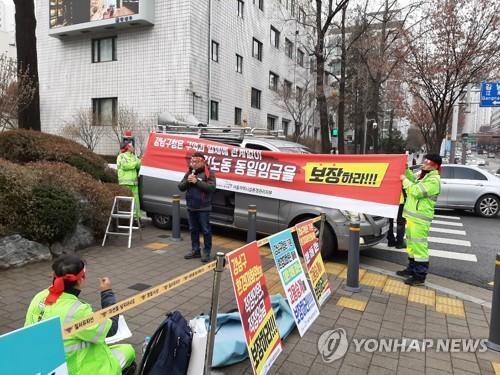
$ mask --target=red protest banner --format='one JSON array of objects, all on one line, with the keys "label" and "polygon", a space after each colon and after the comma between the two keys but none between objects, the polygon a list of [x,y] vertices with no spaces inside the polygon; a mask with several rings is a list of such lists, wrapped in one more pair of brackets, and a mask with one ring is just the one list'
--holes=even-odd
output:
[{"label": "red protest banner", "polygon": [[217,173],[217,187],[221,189],[307,203],[316,202],[322,206],[355,211],[389,217],[397,215],[401,190],[400,175],[404,172],[407,159],[406,155],[341,155],[319,154],[295,154],[238,148],[224,144],[187,136],[151,133],[140,173],[144,175],[176,181],[180,181],[188,168],[190,156],[197,151],[203,152],[211,169]]},{"label": "red protest banner", "polygon": [[256,241],[249,244],[227,254],[234,289],[252,365],[256,374],[266,374],[282,350],[281,340],[276,319],[272,308]]}]

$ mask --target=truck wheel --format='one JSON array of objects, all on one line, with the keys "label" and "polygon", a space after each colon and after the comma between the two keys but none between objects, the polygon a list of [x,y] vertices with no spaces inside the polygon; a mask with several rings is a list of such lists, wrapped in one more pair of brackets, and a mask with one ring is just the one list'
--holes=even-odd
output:
[{"label": "truck wheel", "polygon": [[172,227],[172,216],[165,215],[156,213],[153,213],[151,216],[153,224],[158,228],[161,229],[170,230]]}]

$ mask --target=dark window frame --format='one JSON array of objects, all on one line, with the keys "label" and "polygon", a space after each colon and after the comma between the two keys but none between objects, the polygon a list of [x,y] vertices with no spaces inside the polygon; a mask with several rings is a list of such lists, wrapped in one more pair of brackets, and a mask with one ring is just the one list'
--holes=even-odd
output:
[{"label": "dark window frame", "polygon": [[261,90],[259,90],[255,88],[252,87],[251,92],[251,107],[257,109],[261,109],[261,94],[262,94]]},{"label": "dark window frame", "polygon": [[[273,26],[271,26],[270,29],[270,42],[272,46],[278,49],[279,49],[280,43],[280,32]],[[274,41],[273,39],[274,36]]]},{"label": "dark window frame", "polygon": [[[254,38],[253,37],[252,48],[252,57],[256,58],[257,60],[262,61],[263,49],[263,44],[258,39]],[[257,51],[255,51],[255,48],[257,48]]]},{"label": "dark window frame", "polygon": [[271,71],[269,73],[269,89],[271,89],[273,91],[277,91],[278,89],[279,79],[279,75]]},{"label": "dark window frame", "polygon": [[242,125],[242,108],[236,107],[235,108],[235,116],[234,121],[235,125]]},{"label": "dark window frame", "polygon": [[287,38],[285,38],[285,53],[288,58],[293,59],[293,42]]},{"label": "dark window frame", "polygon": [[[91,48],[92,52],[91,53],[92,63],[100,63],[113,61],[117,61],[117,39],[116,35],[111,37],[99,38],[92,39],[91,42]],[[109,40],[110,38],[112,42],[112,55],[111,60],[102,60],[101,51],[101,42],[105,40]],[[97,50],[96,52],[96,48],[97,46]]]},{"label": "dark window frame", "polygon": [[244,1],[242,0],[237,0],[237,13],[238,17],[242,18],[243,20],[244,16]]},{"label": "dark window frame", "polygon": [[243,66],[243,56],[236,54],[236,72],[242,74]]},{"label": "dark window frame", "polygon": [[[110,125],[115,127],[117,119],[118,97],[106,97],[104,98],[92,98],[93,123],[94,126],[105,126]],[[112,100],[112,105],[111,124],[103,124],[102,114],[102,110],[101,106],[103,105],[103,100]]]},{"label": "dark window frame", "polygon": [[211,100],[210,103],[210,119],[213,120],[218,121],[219,119],[219,102],[214,100]]},{"label": "dark window frame", "polygon": [[[212,61],[217,62],[219,62],[219,43],[213,40],[212,39],[211,46],[211,57]],[[215,53],[215,59],[214,56],[214,51]]]}]

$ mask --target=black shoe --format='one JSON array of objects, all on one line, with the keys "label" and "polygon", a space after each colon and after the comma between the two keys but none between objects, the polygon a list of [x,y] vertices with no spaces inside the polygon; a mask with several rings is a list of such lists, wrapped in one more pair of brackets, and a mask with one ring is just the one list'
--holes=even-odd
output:
[{"label": "black shoe", "polygon": [[403,249],[407,247],[405,242],[401,242],[403,243],[396,243],[395,246],[397,249]]},{"label": "black shoe", "polygon": [[425,280],[417,279],[413,277],[410,277],[406,279],[405,278],[404,282],[406,285],[415,286],[421,286],[425,285]]},{"label": "black shoe", "polygon": [[201,256],[200,252],[195,252],[193,251],[189,253],[184,256],[184,259],[189,259],[200,258]]},{"label": "black shoe", "polygon": [[394,247],[396,246],[396,242],[394,241],[388,241],[388,242],[387,246],[390,247]]},{"label": "black shoe", "polygon": [[403,270],[397,271],[396,270],[396,275],[403,277],[407,277],[412,275],[412,273],[406,269]]}]

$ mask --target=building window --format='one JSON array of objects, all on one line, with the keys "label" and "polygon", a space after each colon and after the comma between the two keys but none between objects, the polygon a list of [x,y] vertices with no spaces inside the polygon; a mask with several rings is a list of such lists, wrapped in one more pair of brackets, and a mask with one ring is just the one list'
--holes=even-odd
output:
[{"label": "building window", "polygon": [[220,104],[216,101],[211,101],[211,105],[210,118],[211,120],[215,120],[218,121],[218,115],[219,109],[218,104]]},{"label": "building window", "polygon": [[298,13],[298,22],[302,24],[306,23],[305,22],[306,13],[305,12],[302,7],[300,7]]},{"label": "building window", "polygon": [[279,48],[279,45],[280,33],[277,29],[272,26],[271,25],[270,41],[272,46]]},{"label": "building window", "polygon": [[253,108],[260,109],[261,107],[261,91],[254,88],[252,88],[251,95],[251,107]]},{"label": "building window", "polygon": [[259,8],[262,12],[264,9],[264,0],[253,0],[253,3],[257,5],[258,5]]},{"label": "building window", "polygon": [[260,61],[262,61],[262,43],[258,40],[255,38],[253,38],[253,43],[252,56],[254,57]]},{"label": "building window", "polygon": [[292,82],[285,80],[284,80],[283,84],[284,94],[285,98],[289,97],[291,95],[292,89]]},{"label": "building window", "polygon": [[242,0],[237,0],[238,12],[238,17],[243,18],[244,5],[244,1]]},{"label": "building window", "polygon": [[297,86],[296,89],[296,97],[297,101],[302,101],[303,99],[304,90],[301,88]]},{"label": "building window", "polygon": [[268,116],[267,119],[267,129],[270,130],[275,130],[275,127],[276,117],[272,116]]},{"label": "building window", "polygon": [[111,38],[95,39],[92,40],[92,62],[95,63],[111,61],[116,61],[116,37],[109,37]]},{"label": "building window", "polygon": [[297,51],[297,64],[302,67],[304,66],[304,52],[299,49]]},{"label": "building window", "polygon": [[285,53],[287,57],[292,58],[293,58],[293,44],[290,40],[286,38],[285,41]]},{"label": "building window", "polygon": [[92,104],[94,120],[94,125],[101,126],[106,126],[115,125],[116,121],[117,97],[113,98],[100,98],[92,99]]},{"label": "building window", "polygon": [[272,72],[269,72],[269,88],[274,91],[277,91],[278,87],[279,77],[278,75]]},{"label": "building window", "polygon": [[285,136],[288,135],[289,129],[289,127],[290,121],[286,120],[282,120],[282,128]]},{"label": "building window", "polygon": [[212,41],[212,52],[211,50],[212,57],[212,61],[218,62],[219,58],[219,43]]},{"label": "building window", "polygon": [[241,73],[242,73],[243,59],[243,57],[237,54],[236,55],[236,72]]},{"label": "building window", "polygon": [[290,12],[292,17],[296,16],[295,15],[295,0],[290,0]]},{"label": "building window", "polygon": [[234,121],[235,125],[241,125],[242,123],[242,109],[237,107],[235,107],[235,116]]}]

